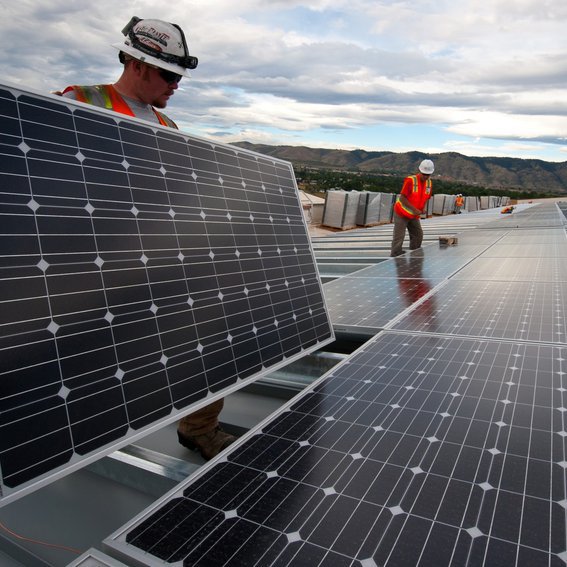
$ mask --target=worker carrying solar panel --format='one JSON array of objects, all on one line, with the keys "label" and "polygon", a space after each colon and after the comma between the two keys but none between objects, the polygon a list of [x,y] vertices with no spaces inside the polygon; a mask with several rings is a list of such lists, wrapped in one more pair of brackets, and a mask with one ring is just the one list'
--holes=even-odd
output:
[{"label": "worker carrying solar panel", "polygon": [[[76,100],[173,128],[177,128],[174,122],[162,112],[175,92],[182,77],[190,77],[188,70],[197,68],[198,59],[190,55],[183,30],[178,25],[155,19],[141,19],[133,16],[122,32],[126,39],[113,45],[119,52],[119,59],[123,66],[123,72],[114,84],[81,86],[73,85],[55,93]],[[178,425],[178,439],[183,446],[201,453],[206,460],[210,459],[237,439],[221,429],[218,418],[225,400],[221,399],[181,419]]]},{"label": "worker carrying solar panel", "polygon": [[426,203],[432,195],[432,185],[430,177],[434,171],[434,165],[431,160],[425,159],[420,163],[417,174],[406,177],[400,194],[394,206],[394,225],[390,256],[395,257],[404,253],[402,247],[405,236],[406,228],[409,234],[409,249],[414,250],[420,248],[423,240],[423,232],[420,222],[420,215],[425,211]]}]

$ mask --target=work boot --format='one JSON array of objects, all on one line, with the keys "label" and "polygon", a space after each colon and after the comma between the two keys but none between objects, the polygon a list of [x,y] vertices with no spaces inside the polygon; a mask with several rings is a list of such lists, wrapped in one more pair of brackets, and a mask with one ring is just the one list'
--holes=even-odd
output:
[{"label": "work boot", "polygon": [[236,440],[235,436],[225,432],[219,425],[216,428],[209,432],[200,435],[192,436],[185,435],[178,431],[178,439],[180,444],[189,449],[200,453],[205,460],[210,460]]}]

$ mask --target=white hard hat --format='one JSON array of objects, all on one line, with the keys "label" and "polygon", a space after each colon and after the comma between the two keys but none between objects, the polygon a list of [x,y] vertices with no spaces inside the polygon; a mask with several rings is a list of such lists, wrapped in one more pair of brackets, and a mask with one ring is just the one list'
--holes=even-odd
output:
[{"label": "white hard hat", "polygon": [[135,59],[156,67],[167,70],[179,75],[190,76],[186,69],[193,69],[197,67],[198,61],[196,57],[190,56],[183,31],[178,25],[155,19],[141,19],[134,16],[122,31],[125,38],[124,42],[111,45],[120,51],[129,55]]},{"label": "white hard hat", "polygon": [[430,175],[433,174],[434,170],[434,165],[432,161],[428,159],[424,159],[420,164],[419,166],[419,170],[421,173]]}]

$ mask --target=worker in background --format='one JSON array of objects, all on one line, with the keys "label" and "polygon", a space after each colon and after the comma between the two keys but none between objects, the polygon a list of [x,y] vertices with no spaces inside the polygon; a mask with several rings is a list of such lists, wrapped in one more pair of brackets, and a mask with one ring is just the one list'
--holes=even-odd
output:
[{"label": "worker in background", "polygon": [[[113,45],[119,52],[119,59],[123,66],[123,72],[114,84],[86,86],[71,86],[57,94],[165,126],[177,128],[174,122],[158,109],[164,109],[175,92],[182,77],[189,76],[188,69],[197,68],[198,59],[190,55],[183,31],[178,25],[159,20],[133,17],[122,32],[126,40]],[[180,443],[190,449],[200,452],[207,461],[237,439],[221,429],[218,419],[225,400],[221,399],[181,419],[178,425],[178,438]]]},{"label": "worker in background", "polygon": [[434,165],[431,160],[425,159],[420,163],[417,174],[406,177],[400,194],[395,202],[393,218],[394,225],[390,256],[394,257],[405,253],[402,249],[406,229],[409,235],[409,249],[414,250],[420,248],[423,240],[423,232],[420,221],[420,215],[424,213],[428,199],[432,197],[432,184],[430,178],[434,171]]},{"label": "worker in background", "polygon": [[456,214],[460,214],[462,209],[464,205],[464,199],[462,195],[463,194],[457,194],[455,201],[455,212]]}]

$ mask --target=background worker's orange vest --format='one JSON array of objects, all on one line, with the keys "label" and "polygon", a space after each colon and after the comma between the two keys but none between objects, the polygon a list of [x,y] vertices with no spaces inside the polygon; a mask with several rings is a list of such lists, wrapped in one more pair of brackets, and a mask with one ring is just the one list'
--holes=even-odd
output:
[{"label": "background worker's orange vest", "polygon": [[[427,201],[431,196],[432,188],[431,179],[429,178],[424,182],[424,187],[420,187],[419,181],[417,175],[413,175],[406,178],[402,192],[408,200],[411,205],[419,210],[423,210]],[[401,216],[409,218],[419,218],[420,215],[417,215],[403,205],[398,197],[394,206],[394,212]],[[410,179],[412,183],[412,187],[410,193],[404,192],[406,184]]]}]

